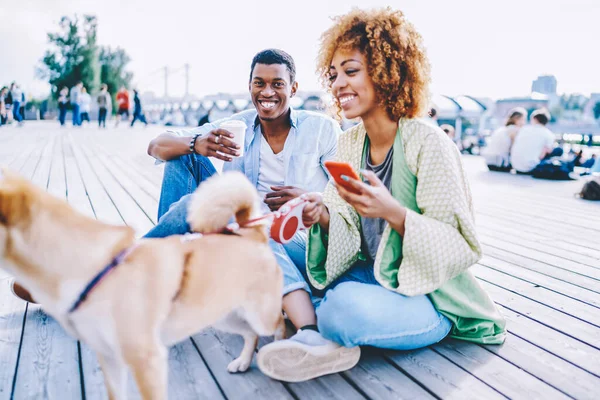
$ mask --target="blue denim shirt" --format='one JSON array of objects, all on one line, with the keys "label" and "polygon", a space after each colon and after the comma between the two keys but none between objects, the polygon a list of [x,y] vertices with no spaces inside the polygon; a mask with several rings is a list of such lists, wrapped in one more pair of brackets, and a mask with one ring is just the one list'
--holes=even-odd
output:
[{"label": "blue denim shirt", "polygon": [[[301,188],[310,192],[314,191],[323,192],[329,178],[324,166],[324,161],[333,160],[337,149],[337,140],[341,130],[339,124],[331,118],[319,113],[292,109],[290,115],[291,128],[283,149],[285,172],[284,184]],[[230,120],[242,120],[247,127],[245,138],[244,156],[236,158],[231,162],[225,162],[222,170],[237,170],[243,172],[256,187],[258,183],[260,152],[260,138],[262,134],[256,110],[246,110],[228,117],[194,129],[177,131],[172,133],[183,136],[192,136],[196,134],[205,134],[212,130],[217,128],[224,122]]]}]

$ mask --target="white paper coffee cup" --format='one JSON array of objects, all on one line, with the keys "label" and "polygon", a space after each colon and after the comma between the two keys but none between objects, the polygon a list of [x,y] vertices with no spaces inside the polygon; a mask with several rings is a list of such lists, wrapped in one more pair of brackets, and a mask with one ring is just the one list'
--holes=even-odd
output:
[{"label": "white paper coffee cup", "polygon": [[245,135],[247,127],[243,121],[237,120],[230,120],[226,121],[220,125],[220,128],[226,130],[230,132],[234,135],[233,141],[240,147],[238,150],[240,157],[244,155],[245,139]]}]

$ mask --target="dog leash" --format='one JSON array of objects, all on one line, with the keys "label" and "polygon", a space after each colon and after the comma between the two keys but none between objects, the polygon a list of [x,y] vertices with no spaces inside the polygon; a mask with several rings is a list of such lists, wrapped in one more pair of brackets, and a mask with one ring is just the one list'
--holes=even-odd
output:
[{"label": "dog leash", "polygon": [[78,309],[81,304],[85,301],[92,290],[122,262],[137,246],[135,243],[134,245],[122,251],[113,258],[111,262],[102,269],[86,286],[77,299],[71,307],[68,312],[72,313]]},{"label": "dog leash", "polygon": [[[220,231],[207,233],[195,233],[187,234],[182,237],[182,241],[190,241],[200,238],[205,235],[229,233],[236,234],[240,229],[252,227],[260,224],[268,220],[272,220],[271,231],[271,238],[282,244],[286,244],[290,242],[295,234],[300,230],[307,229],[302,220],[303,209],[309,202],[299,197],[286,202],[279,210],[251,219],[242,224],[234,223],[228,224],[225,228]],[[112,272],[138,245],[134,245],[122,251],[113,258],[110,263],[103,268],[86,286],[69,310],[69,314],[75,312],[87,298],[94,288],[100,284],[102,280]]]},{"label": "dog leash", "polygon": [[251,219],[240,225],[236,222],[228,224],[220,233],[228,232],[231,233],[236,233],[242,228],[246,228],[258,225],[267,220],[272,220],[270,235],[272,239],[279,243],[284,244],[289,243],[295,234],[300,230],[307,229],[302,220],[303,209],[309,202],[300,197],[297,197],[285,203],[276,211]]}]

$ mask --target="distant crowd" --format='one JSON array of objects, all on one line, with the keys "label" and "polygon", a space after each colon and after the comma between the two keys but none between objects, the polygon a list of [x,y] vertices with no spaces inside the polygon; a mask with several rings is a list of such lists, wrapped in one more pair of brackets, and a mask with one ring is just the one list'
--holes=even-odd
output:
[{"label": "distant crowd", "polygon": [[[84,121],[90,122],[90,114],[92,98],[81,81],[71,88],[64,87],[59,91],[58,102],[59,113],[58,118],[61,125],[65,125],[67,113],[70,107],[72,114],[72,126],[81,126]],[[118,126],[120,121],[124,118],[133,126],[137,120],[147,125],[147,121],[143,112],[140,98],[137,90],[133,89],[133,118],[130,119],[130,110],[131,104],[129,91],[123,86],[118,91],[116,95],[116,120],[115,127]],[[98,126],[101,128],[106,128],[106,120],[109,115],[112,115],[112,100],[106,84],[102,84],[100,91],[96,97],[96,101],[98,108]]]},{"label": "distant crowd", "polygon": [[26,102],[26,97],[24,93],[16,82],[12,82],[9,86],[5,86],[0,89],[0,126],[16,121],[18,126],[22,126],[24,118],[24,113]]},{"label": "distant crowd", "polygon": [[[106,121],[112,114],[112,98],[107,85],[102,83],[100,90],[93,100],[87,89],[82,82],[78,83],[69,89],[66,85],[60,89],[58,96],[58,119],[61,126],[65,126],[69,109],[72,114],[72,126],[82,126],[84,122],[91,123],[92,101],[96,101],[98,126],[106,129]],[[26,97],[24,92],[16,82],[12,82],[9,86],[5,86],[0,89],[0,127],[9,124],[23,125],[25,118]],[[121,87],[115,96],[116,104],[116,117],[115,128],[123,118],[132,126],[138,121],[148,124],[142,108],[142,104],[137,90],[133,88],[133,109],[131,113],[130,93],[125,87]]]}]

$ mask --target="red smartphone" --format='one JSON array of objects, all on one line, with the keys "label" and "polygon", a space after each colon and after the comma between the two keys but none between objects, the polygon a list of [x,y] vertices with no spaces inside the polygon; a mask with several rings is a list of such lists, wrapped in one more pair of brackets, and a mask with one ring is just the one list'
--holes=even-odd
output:
[{"label": "red smartphone", "polygon": [[347,176],[352,179],[361,180],[358,174],[349,163],[343,162],[330,161],[326,161],[324,164],[336,183],[351,192],[357,194],[361,194],[357,190],[352,187],[348,182],[344,181],[341,177],[343,175]]}]

